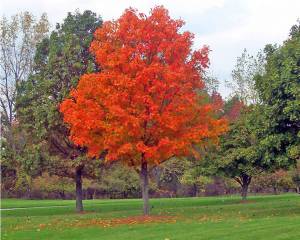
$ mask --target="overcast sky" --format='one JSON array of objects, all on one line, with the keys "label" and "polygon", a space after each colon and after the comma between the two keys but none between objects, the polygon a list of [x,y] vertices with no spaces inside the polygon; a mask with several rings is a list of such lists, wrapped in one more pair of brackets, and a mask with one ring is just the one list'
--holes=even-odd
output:
[{"label": "overcast sky", "polygon": [[185,29],[195,33],[195,40],[194,47],[198,48],[205,44],[209,45],[212,51],[210,56],[211,62],[211,70],[215,76],[221,80],[220,92],[226,97],[230,91],[224,87],[224,81],[230,79],[231,71],[235,63],[236,59],[246,47],[250,53],[254,54],[268,43],[280,43],[287,38],[290,28],[300,17],[300,0],[160,0],[54,0],[0,0],[0,15],[10,16],[21,11],[29,11],[37,16],[44,12],[47,13],[52,26],[57,22],[61,22],[66,16],[67,12],[72,12],[78,9],[81,11],[88,9],[93,11],[102,16],[104,21],[118,18],[126,8],[131,6],[147,14],[150,9],[156,5],[164,5],[169,11],[171,16],[175,18],[181,18],[186,22]]}]

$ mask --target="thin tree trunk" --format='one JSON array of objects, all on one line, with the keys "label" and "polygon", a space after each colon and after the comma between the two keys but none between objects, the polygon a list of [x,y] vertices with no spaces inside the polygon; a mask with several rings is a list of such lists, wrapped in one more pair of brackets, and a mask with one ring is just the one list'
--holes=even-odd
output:
[{"label": "thin tree trunk", "polygon": [[242,195],[242,200],[246,200],[247,198],[248,190],[248,186],[250,185],[245,184],[242,186],[241,197]]},{"label": "thin tree trunk", "polygon": [[76,187],[76,211],[78,212],[82,212],[83,210],[83,205],[82,201],[83,197],[82,190],[82,168],[77,168],[79,169],[76,169],[75,177]]},{"label": "thin tree trunk", "polygon": [[64,191],[60,191],[62,192],[59,192],[60,198],[64,200],[65,199],[65,195]]},{"label": "thin tree trunk", "polygon": [[246,200],[247,199],[248,189],[251,182],[251,177],[245,174],[241,176],[241,186],[242,188],[241,192],[242,200]]},{"label": "thin tree trunk", "polygon": [[196,183],[194,183],[193,186],[193,197],[197,197],[198,193],[197,195],[198,191],[198,188]]},{"label": "thin tree trunk", "polygon": [[140,177],[142,193],[143,203],[143,213],[145,216],[149,215],[149,179],[148,174],[147,163],[145,162],[143,162],[141,168]]}]

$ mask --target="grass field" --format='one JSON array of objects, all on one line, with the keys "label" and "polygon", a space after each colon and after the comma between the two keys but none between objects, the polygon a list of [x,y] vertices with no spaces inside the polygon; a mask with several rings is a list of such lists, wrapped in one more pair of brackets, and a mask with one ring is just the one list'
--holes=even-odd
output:
[{"label": "grass field", "polygon": [[145,218],[140,216],[142,204],[141,200],[84,200],[85,211],[82,215],[74,213],[74,200],[29,200],[3,199],[1,208],[11,210],[2,210],[2,226],[1,239],[35,240],[50,239],[56,240],[65,239],[93,240],[98,239],[104,240],[123,239],[156,239],[166,240],[185,239],[191,240],[198,239],[250,240],[270,239],[275,240],[283,239],[300,240],[300,196],[295,194],[273,196],[251,196],[247,202],[241,202],[239,196],[231,197],[183,198],[171,199],[151,199],[152,217]]}]

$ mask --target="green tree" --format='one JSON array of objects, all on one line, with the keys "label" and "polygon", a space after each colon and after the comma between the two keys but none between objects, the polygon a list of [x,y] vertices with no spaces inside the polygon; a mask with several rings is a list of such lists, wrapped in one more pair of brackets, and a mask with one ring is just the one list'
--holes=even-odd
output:
[{"label": "green tree", "polygon": [[135,196],[135,197],[139,196],[140,190],[139,177],[137,173],[132,169],[126,166],[124,166],[120,163],[117,162],[103,167],[100,171],[99,177],[94,180],[95,184],[95,187],[103,192],[108,194],[112,198],[126,198]]},{"label": "green tree", "polygon": [[199,192],[201,192],[205,190],[206,185],[212,183],[213,181],[211,177],[199,174],[199,171],[197,171],[197,168],[191,168],[187,170],[186,170],[182,176],[180,180],[181,183],[184,184],[191,186],[192,186],[193,192],[193,196],[196,197],[198,196]]},{"label": "green tree", "polygon": [[287,167],[291,165],[295,165],[296,161],[300,158],[300,74],[300,21],[298,24],[292,27],[289,37],[281,46],[267,45],[265,49],[266,57],[266,61],[265,72],[256,77],[256,87],[263,105],[266,125],[266,133],[261,142],[263,149],[265,162],[272,162],[279,167]]},{"label": "green tree", "polygon": [[[76,86],[80,75],[93,72],[98,69],[94,63],[94,59],[89,51],[89,47],[92,40],[94,31],[102,25],[102,19],[94,13],[90,11],[82,12],[69,13],[62,25],[57,24],[56,29],[51,33],[50,38],[45,38],[37,47],[34,64],[34,73],[30,76],[28,81],[24,82],[18,90],[18,118],[21,127],[27,134],[26,148],[23,152],[23,161],[28,171],[32,174],[40,174],[40,172],[45,171],[61,176],[73,177],[76,183],[76,207],[77,211],[83,211],[82,200],[82,176],[93,177],[95,167],[90,166],[99,162],[88,160],[85,156],[85,149],[75,146],[68,138],[69,133],[68,129],[62,120],[62,117],[58,110],[58,107],[63,98],[68,97],[71,88]],[[28,161],[28,153],[31,153],[34,148],[35,156],[32,161]]]},{"label": "green tree", "polygon": [[264,134],[262,130],[264,126],[264,120],[260,114],[261,109],[257,106],[251,106],[249,107],[245,107],[238,119],[230,124],[230,129],[226,135],[221,139],[220,148],[214,156],[213,164],[215,165],[215,170],[227,177],[234,179],[241,187],[241,195],[243,199],[246,199],[249,186],[253,177],[264,171],[272,169],[272,163],[264,162],[262,161],[260,145],[261,134]]}]

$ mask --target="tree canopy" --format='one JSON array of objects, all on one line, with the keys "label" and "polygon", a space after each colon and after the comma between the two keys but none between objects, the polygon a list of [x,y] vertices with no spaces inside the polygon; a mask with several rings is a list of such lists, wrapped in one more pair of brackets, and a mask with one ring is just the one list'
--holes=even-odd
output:
[{"label": "tree canopy", "polygon": [[[86,11],[82,13],[78,12],[72,14],[70,12],[62,24],[57,24],[56,29],[51,34],[49,38],[45,38],[37,47],[34,62],[34,72],[30,75],[29,79],[20,86],[18,93],[18,118],[21,127],[27,134],[27,141],[26,148],[23,154],[24,165],[31,171],[37,169],[39,173],[43,171],[47,171],[53,174],[75,178],[80,174],[79,181],[82,175],[88,176],[93,174],[93,168],[86,166],[96,163],[88,160],[85,155],[86,150],[73,144],[68,137],[69,131],[62,119],[62,116],[58,110],[58,106],[63,99],[69,96],[70,89],[77,85],[80,76],[85,73],[90,73],[98,70],[93,57],[89,51],[90,44],[93,38],[94,31],[102,25],[102,19],[94,13],[90,11]],[[25,153],[35,154],[35,160],[30,161],[29,155]]]},{"label": "tree canopy", "polygon": [[[192,153],[193,144],[205,144],[207,139],[215,139],[226,130],[226,120],[214,118],[212,105],[204,103],[201,95],[196,90],[204,88],[202,77],[203,70],[208,66],[208,46],[196,51],[191,50],[193,35],[189,32],[181,32],[180,30],[184,23],[182,20],[174,20],[169,17],[167,10],[162,7],[155,7],[148,16],[133,9],[127,9],[123,15],[116,21],[107,21],[95,33],[95,39],[91,45],[91,50],[101,68],[100,72],[82,76],[76,88],[71,93],[71,98],[66,99],[59,108],[64,115],[64,121],[70,125],[70,139],[80,146],[87,147],[89,155],[96,157],[106,150],[105,160],[110,161],[118,160],[135,167],[141,173],[141,177],[147,177],[148,167],[159,164],[174,156],[188,155]],[[149,211],[145,209],[145,215]]]},{"label": "tree canopy", "polygon": [[300,155],[300,68],[300,38],[299,23],[291,29],[290,37],[279,47],[267,45],[265,49],[267,58],[266,59],[265,73],[256,77],[256,86],[260,97],[264,106],[264,112],[266,124],[266,133],[260,144],[264,147],[264,157],[266,162],[273,162],[279,167],[287,167],[292,164],[295,164]]}]

